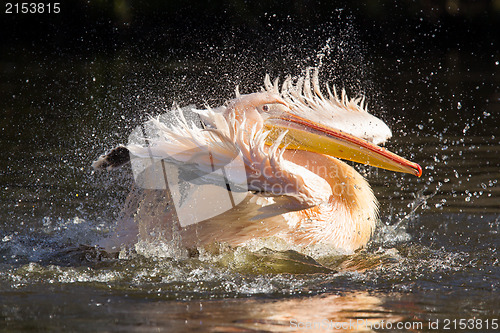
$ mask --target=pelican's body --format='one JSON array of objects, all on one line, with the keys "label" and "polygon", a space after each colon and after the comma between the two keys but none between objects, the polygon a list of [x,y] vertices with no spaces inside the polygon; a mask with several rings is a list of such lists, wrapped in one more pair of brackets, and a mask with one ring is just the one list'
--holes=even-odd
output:
[{"label": "pelican's body", "polygon": [[[95,168],[110,169],[127,161],[128,151],[133,158],[163,160],[188,167],[191,172],[207,174],[230,163],[237,155],[242,158],[248,191],[245,198],[233,208],[199,222],[178,228],[182,243],[189,248],[217,241],[237,246],[255,238],[276,236],[301,246],[322,243],[349,252],[364,246],[368,242],[377,223],[378,204],[369,184],[356,170],[338,158],[346,159],[395,171],[421,175],[421,167],[377,146],[391,137],[391,131],[381,120],[369,114],[363,106],[363,100],[348,100],[343,92],[341,100],[328,89],[329,98],[325,98],[320,90],[315,70],[311,81],[309,73],[294,84],[291,80],[286,80],[281,90],[266,77],[264,91],[247,95],[239,95],[225,105],[216,109],[194,110],[203,119],[203,126],[189,125],[180,111],[176,116],[177,124],[167,126],[158,119],[151,119],[148,126],[155,129],[155,135],[149,137],[146,144],[129,144],[103,156],[93,164]],[[142,210],[134,214],[136,226],[126,230],[132,239],[137,240],[137,235],[146,235],[148,228],[171,230],[176,218],[174,213],[155,216],[153,223],[141,224],[147,218]],[[199,202],[196,209],[202,209],[203,202]]]}]

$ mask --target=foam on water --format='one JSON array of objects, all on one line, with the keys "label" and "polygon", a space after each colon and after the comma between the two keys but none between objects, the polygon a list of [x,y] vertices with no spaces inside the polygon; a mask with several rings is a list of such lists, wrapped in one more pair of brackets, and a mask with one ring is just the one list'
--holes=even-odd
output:
[{"label": "foam on water", "polygon": [[[2,242],[1,253],[7,261],[20,263],[2,270],[1,279],[17,289],[36,284],[61,284],[88,283],[104,287],[120,288],[127,285],[137,292],[141,289],[158,290],[161,295],[176,294],[178,288],[185,297],[210,297],[275,293],[284,294],[308,291],[319,292],[322,287],[314,287],[314,275],[303,277],[287,274],[320,273],[323,288],[327,282],[342,285],[364,285],[368,280],[383,288],[406,290],[414,288],[414,281],[421,278],[433,280],[438,277],[460,271],[465,266],[475,266],[468,253],[436,250],[410,243],[401,231],[387,230],[391,227],[385,226],[368,248],[351,255],[336,252],[320,246],[302,249],[273,238],[252,241],[246,246],[232,248],[223,244],[215,244],[211,247],[199,248],[197,254],[180,251],[168,244],[137,242],[134,251],[120,253],[120,257],[103,253],[92,247],[77,247],[73,245],[93,241],[100,231],[90,229],[90,223],[76,218],[65,222],[60,221],[42,237],[30,240],[16,235],[5,236]],[[76,228],[73,225],[85,226],[89,229]],[[55,230],[62,231],[56,235]]]},{"label": "foam on water", "polygon": [[[8,282],[11,288],[23,290],[42,285],[88,284],[98,288],[120,290],[124,288],[131,294],[152,295],[156,297],[179,299],[235,297],[254,295],[280,295],[318,293],[328,290],[377,288],[377,290],[405,292],[440,287],[444,278],[453,286],[453,275],[474,264],[469,254],[440,251],[412,245],[386,249],[382,247],[372,251],[362,251],[351,256],[333,257],[324,257],[316,262],[296,253],[268,251],[253,252],[243,247],[223,253],[213,254],[204,253],[197,257],[180,259],[162,258],[148,258],[138,255],[127,259],[93,258],[87,253],[87,258],[80,263],[67,266],[30,262],[20,266],[7,268],[1,271],[0,278],[4,283]],[[492,281],[488,288],[498,289],[498,283]]]}]

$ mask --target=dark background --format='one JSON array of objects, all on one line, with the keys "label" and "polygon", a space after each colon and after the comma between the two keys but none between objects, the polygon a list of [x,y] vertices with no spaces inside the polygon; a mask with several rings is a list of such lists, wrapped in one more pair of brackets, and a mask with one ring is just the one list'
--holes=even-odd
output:
[{"label": "dark background", "polygon": [[391,54],[428,52],[437,49],[457,48],[463,51],[467,49],[487,52],[498,47],[497,43],[500,30],[500,0],[468,1],[458,0],[440,1],[424,0],[326,1],[298,0],[266,1],[223,0],[201,1],[178,1],[100,0],[78,1],[61,1],[59,14],[5,14],[5,6],[2,1],[0,28],[1,58],[6,59],[18,58],[30,53],[64,56],[115,52],[125,49],[141,53],[169,55],[179,58],[200,50],[205,50],[205,46],[223,47],[228,39],[237,39],[242,45],[254,45],[257,39],[264,53],[286,35],[293,40],[308,38],[308,45],[314,42],[316,36],[329,29],[336,29],[337,15],[345,24],[345,16],[360,33],[359,40],[369,48],[375,48]]}]

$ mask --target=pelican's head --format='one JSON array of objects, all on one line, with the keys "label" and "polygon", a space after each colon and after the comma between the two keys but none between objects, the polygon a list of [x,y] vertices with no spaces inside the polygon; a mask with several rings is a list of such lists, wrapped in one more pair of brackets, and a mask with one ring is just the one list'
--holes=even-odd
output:
[{"label": "pelican's head", "polygon": [[230,101],[226,109],[226,116],[233,112],[236,120],[241,124],[241,123],[245,122],[245,126],[251,128],[255,126],[257,131],[263,128],[265,120],[271,116],[278,116],[284,113],[290,113],[291,111],[288,105],[280,95],[272,92],[261,92],[244,95],[237,94],[237,98]]},{"label": "pelican's head", "polygon": [[270,131],[265,143],[272,145],[285,130],[286,132],[281,144],[288,149],[303,150],[318,153],[398,172],[408,173],[421,177],[422,171],[420,166],[377,145],[384,142],[391,137],[391,132],[387,125],[378,118],[368,113],[364,105],[364,99],[350,100],[342,92],[342,99],[338,98],[336,92],[332,94],[327,84],[329,98],[323,97],[319,88],[317,76],[317,70],[313,72],[312,87],[309,73],[294,85],[289,79],[283,84],[283,88],[279,91],[278,82],[271,84],[268,75],[265,81],[266,91],[247,95],[240,95],[229,103],[227,110],[234,111],[235,118],[241,122],[245,118],[245,124],[251,128],[256,126],[257,130],[263,128]]}]

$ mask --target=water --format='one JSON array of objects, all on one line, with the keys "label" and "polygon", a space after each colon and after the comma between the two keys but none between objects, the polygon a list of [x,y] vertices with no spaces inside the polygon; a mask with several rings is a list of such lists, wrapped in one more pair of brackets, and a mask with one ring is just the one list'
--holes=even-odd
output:
[{"label": "water", "polygon": [[[387,148],[421,164],[425,174],[420,178],[357,166],[368,178],[381,204],[381,227],[368,247],[352,255],[329,253],[320,248],[309,249],[309,257],[271,239],[235,250],[222,246],[201,250],[197,253],[172,253],[167,244],[139,244],[137,253],[104,253],[90,246],[114,227],[132,182],[130,169],[108,174],[93,173],[90,164],[100,153],[124,141],[135,126],[175,102],[216,105],[231,96],[234,85],[240,83],[242,92],[251,91],[261,84],[265,71],[251,70],[224,59],[218,62],[171,61],[163,58],[137,59],[127,53],[95,58],[53,59],[32,57],[22,61],[1,63],[2,87],[0,91],[2,137],[0,225],[0,326],[7,331],[23,330],[78,331],[298,331],[298,324],[331,324],[360,320],[358,331],[378,329],[381,322],[404,323],[416,331],[429,331],[437,320],[441,331],[455,319],[473,319],[483,324],[481,331],[500,317],[500,266],[498,250],[500,225],[500,130],[499,53],[473,57],[457,50],[418,57],[395,58],[375,53],[358,60],[363,62],[362,82],[347,78],[345,84],[349,89],[367,91],[370,106],[393,128],[394,136]],[[342,84],[337,74],[323,57],[325,74]],[[271,70],[283,76],[287,71],[275,63]]]}]

